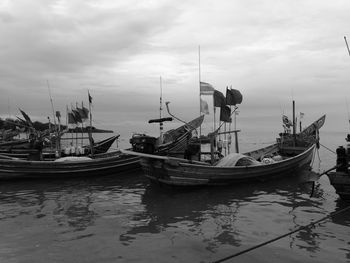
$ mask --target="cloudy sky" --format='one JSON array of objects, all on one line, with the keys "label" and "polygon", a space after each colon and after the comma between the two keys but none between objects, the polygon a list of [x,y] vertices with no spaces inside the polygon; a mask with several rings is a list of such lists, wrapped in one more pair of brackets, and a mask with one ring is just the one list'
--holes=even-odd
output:
[{"label": "cloudy sky", "polygon": [[[55,108],[64,115],[66,106],[84,101],[87,106],[87,90],[92,94],[94,104],[93,113],[95,126],[110,129],[127,137],[133,132],[152,132],[158,129],[157,125],[147,124],[148,119],[159,117],[160,76],[162,79],[163,101],[170,101],[170,111],[186,121],[199,115],[199,77],[224,93],[227,85],[239,90],[244,95],[237,122],[242,130],[264,130],[274,132],[281,132],[281,114],[291,115],[292,99],[296,101],[297,112],[305,113],[304,123],[309,123],[323,114],[328,114],[324,130],[348,131],[350,68],[350,58],[345,45],[344,36],[350,36],[350,2],[346,0],[327,1],[323,0],[208,0],[168,1],[68,0],[0,0],[0,115],[4,117],[19,115],[18,107],[22,109],[34,119],[45,122],[52,113],[49,91]],[[210,103],[210,98],[202,97]]]}]

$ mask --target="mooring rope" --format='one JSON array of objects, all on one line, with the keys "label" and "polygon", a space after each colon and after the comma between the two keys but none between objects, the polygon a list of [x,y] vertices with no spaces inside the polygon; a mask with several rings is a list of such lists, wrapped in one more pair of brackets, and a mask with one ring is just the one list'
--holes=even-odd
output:
[{"label": "mooring rope", "polygon": [[320,142],[320,145],[329,151],[335,154],[336,154],[336,152],[332,150],[324,145],[323,146]]},{"label": "mooring rope", "polygon": [[327,219],[335,216],[346,211],[346,210],[350,210],[350,205],[343,209],[332,213],[316,221],[304,226],[302,226],[294,230],[282,235],[265,242],[239,252],[221,259],[211,262],[213,263],[217,263],[226,261],[233,258],[251,251],[268,244],[273,242],[290,235],[297,232],[311,227]]}]

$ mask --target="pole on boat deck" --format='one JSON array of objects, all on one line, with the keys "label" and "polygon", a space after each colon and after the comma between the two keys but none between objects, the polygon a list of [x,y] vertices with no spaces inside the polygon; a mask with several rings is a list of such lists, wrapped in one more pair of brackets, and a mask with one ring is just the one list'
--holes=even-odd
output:
[{"label": "pole on boat deck", "polygon": [[[227,147],[228,149],[228,154],[230,154],[231,139],[231,134],[229,134],[228,137]],[[231,131],[231,125],[232,121],[230,122],[229,123],[229,131]],[[230,106],[229,104],[230,110],[230,114],[232,114],[231,104]]]},{"label": "pole on boat deck", "polygon": [[210,147],[211,161],[212,166],[214,163],[214,147],[215,133],[210,133],[209,135],[208,133],[210,140]]},{"label": "pole on boat deck", "polygon": [[293,99],[293,137],[294,145],[295,147],[296,139],[296,126],[295,111],[295,102]]},{"label": "pole on boat deck", "polygon": [[51,123],[49,115],[47,118],[48,118],[49,132],[50,147],[50,151],[52,152],[53,148],[52,142],[51,129]]},{"label": "pole on boat deck", "polygon": [[60,118],[61,116],[60,111],[56,111],[56,115],[58,122],[58,129],[56,141],[57,145],[57,157],[61,157],[61,122]]},{"label": "pole on boat deck", "polygon": [[89,139],[91,155],[95,154],[94,153],[93,143],[92,132],[92,114],[91,110],[92,98],[88,90],[89,111],[89,114],[90,124],[88,132],[89,130]]},{"label": "pole on boat deck", "polygon": [[[199,116],[201,116],[201,85],[201,71],[200,50],[200,44],[198,47],[198,53],[199,59],[198,57],[199,67]],[[199,146],[200,144],[199,151],[199,162],[201,159],[201,141],[201,125],[199,127],[199,136],[198,134],[199,142]]]},{"label": "pole on boat deck", "polygon": [[236,153],[239,153],[238,136],[238,132],[236,130],[235,135],[235,145]]},{"label": "pole on boat deck", "polygon": [[235,138],[235,147],[236,153],[239,153],[238,138],[238,134],[236,124],[237,107],[235,105],[234,116],[234,122]]}]

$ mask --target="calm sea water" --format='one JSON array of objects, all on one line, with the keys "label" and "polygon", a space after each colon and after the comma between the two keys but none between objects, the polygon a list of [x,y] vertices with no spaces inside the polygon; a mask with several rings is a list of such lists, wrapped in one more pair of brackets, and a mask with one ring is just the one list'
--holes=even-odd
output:
[{"label": "calm sea water", "polygon": [[[325,175],[316,181],[313,195],[311,198],[312,184],[308,181],[317,179],[313,173],[307,172],[290,179],[270,182],[184,190],[161,187],[151,184],[143,175],[141,171],[136,172],[82,180],[28,181],[0,182],[0,262],[16,263],[21,262],[213,262],[277,237],[345,208],[348,204],[341,202]],[[312,226],[227,261],[234,262],[350,262],[350,210]],[[316,155],[313,165],[314,171],[320,172],[335,165],[336,156],[332,151],[344,143],[345,133],[321,133],[322,146]],[[257,136],[247,134],[239,139],[242,151],[260,146],[272,140],[269,134]]]}]

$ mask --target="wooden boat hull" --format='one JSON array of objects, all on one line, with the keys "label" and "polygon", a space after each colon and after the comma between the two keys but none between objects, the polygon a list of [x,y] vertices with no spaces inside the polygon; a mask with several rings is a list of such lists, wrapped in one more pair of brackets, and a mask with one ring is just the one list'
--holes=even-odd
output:
[{"label": "wooden boat hull", "polygon": [[[278,177],[288,177],[303,169],[310,167],[313,156],[315,145],[312,145],[300,154],[282,161],[266,165],[261,165],[234,167],[222,167],[207,165],[203,163],[187,161],[188,160],[173,158],[166,158],[162,159],[143,156],[140,162],[145,175],[147,177],[153,181],[169,185],[186,186],[215,185],[225,185],[242,182],[263,181]],[[251,155],[255,152],[260,152],[255,150]],[[271,148],[275,147],[274,144]]]},{"label": "wooden boat hull", "polygon": [[[21,145],[19,142],[16,144],[7,143],[7,147],[0,145],[0,154],[15,158],[28,159],[30,155],[35,155],[35,154],[39,156],[39,150],[32,147],[34,146],[30,144],[29,140],[23,140],[23,142]],[[104,140],[94,143],[93,147],[94,149],[94,154],[98,154],[105,153],[109,150],[111,146],[120,135],[116,135],[108,138]],[[56,159],[55,150],[49,149],[45,149],[41,152],[44,159]],[[90,146],[83,146],[84,152],[83,156],[87,156],[91,154]],[[67,155],[63,149],[61,152],[61,157],[69,156],[69,154]]]},{"label": "wooden boat hull", "polygon": [[0,180],[11,179],[44,178],[42,179],[55,178],[66,178],[79,177],[100,176],[104,175],[117,174],[117,173],[139,168],[139,157],[125,154],[118,151],[116,152],[108,153],[97,155],[93,159],[77,161],[65,161],[61,162],[55,161],[32,161],[8,159],[0,159]]},{"label": "wooden boat hull", "polygon": [[13,149],[28,149],[32,148],[32,146],[29,139],[19,139],[21,140],[16,140],[1,142],[0,145],[0,149],[6,150]]},{"label": "wooden boat hull", "polygon": [[340,197],[341,199],[345,200],[350,201],[350,174],[345,172],[333,172],[328,174],[328,177],[330,181],[330,184],[335,188],[336,192]]}]

